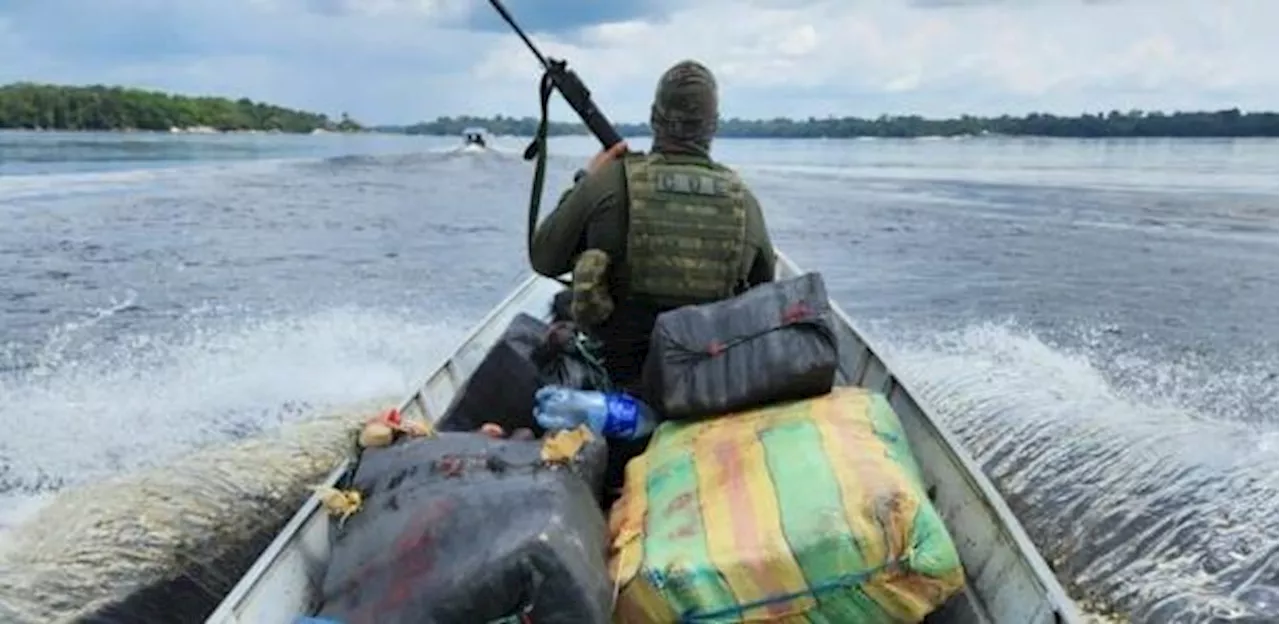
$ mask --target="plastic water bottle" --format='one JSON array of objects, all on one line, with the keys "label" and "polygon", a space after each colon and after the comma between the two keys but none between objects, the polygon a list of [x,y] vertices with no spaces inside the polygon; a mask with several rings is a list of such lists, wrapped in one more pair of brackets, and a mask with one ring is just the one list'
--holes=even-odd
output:
[{"label": "plastic water bottle", "polygon": [[596,434],[615,439],[637,439],[649,434],[657,426],[657,416],[646,404],[625,393],[580,390],[557,386],[545,386],[535,393],[534,417],[541,427],[549,431],[572,429],[584,423]]}]

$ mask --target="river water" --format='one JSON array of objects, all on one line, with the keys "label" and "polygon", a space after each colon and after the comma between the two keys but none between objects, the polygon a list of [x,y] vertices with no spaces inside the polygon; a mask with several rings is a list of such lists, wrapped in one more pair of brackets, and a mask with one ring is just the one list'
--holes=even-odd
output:
[{"label": "river water", "polygon": [[[984,138],[944,140],[720,141],[716,155],[740,170],[762,201],[775,243],[802,266],[823,271],[831,294],[886,353],[893,366],[982,462],[1076,597],[1094,609],[1120,608],[1139,621],[1276,620],[1278,572],[1277,327],[1277,140],[1069,140]],[[64,486],[156,465],[193,448],[241,437],[298,417],[305,407],[335,407],[406,392],[478,318],[524,277],[524,232],[530,167],[518,157],[523,141],[499,138],[497,153],[455,154],[456,139],[427,137],[0,133],[0,423],[1,526]],[[587,138],[554,139],[547,202],[593,150]]]}]

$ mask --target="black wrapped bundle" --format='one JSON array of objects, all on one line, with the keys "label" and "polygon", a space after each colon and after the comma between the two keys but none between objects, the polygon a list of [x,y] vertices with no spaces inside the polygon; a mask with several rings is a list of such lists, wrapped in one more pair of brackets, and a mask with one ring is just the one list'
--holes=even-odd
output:
[{"label": "black wrapped bundle", "polygon": [[439,431],[476,431],[486,422],[498,423],[507,431],[528,427],[540,435],[542,431],[533,419],[534,392],[543,385],[553,384],[588,390],[608,389],[608,377],[601,364],[591,361],[590,346],[577,343],[581,334],[570,324],[558,323],[553,326],[524,313],[515,316],[504,333],[491,348],[461,389],[445,412],[434,424]]},{"label": "black wrapped bundle", "polygon": [[364,507],[335,531],[332,555],[323,583],[324,602],[318,616],[349,624],[485,623],[512,617],[540,623],[587,624],[609,621],[613,588],[606,568],[607,529],[596,495],[602,480],[606,454],[604,441],[595,440],[583,445],[570,465],[547,465],[540,459],[541,441],[499,440],[471,433],[441,433],[437,436],[365,451],[352,485],[365,495]]},{"label": "black wrapped bundle", "polygon": [[758,407],[779,401],[805,399],[830,392],[838,364],[837,341],[833,326],[833,316],[822,278],[818,273],[807,273],[792,279],[762,284],[734,298],[710,304],[678,308],[661,314],[655,323],[645,374],[646,396],[669,419],[700,419]]}]

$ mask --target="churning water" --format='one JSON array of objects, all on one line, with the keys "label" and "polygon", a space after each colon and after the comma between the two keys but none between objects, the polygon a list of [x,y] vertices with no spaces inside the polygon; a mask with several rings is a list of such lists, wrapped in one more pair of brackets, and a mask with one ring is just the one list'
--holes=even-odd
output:
[{"label": "churning water", "polygon": [[[883,349],[921,400],[957,432],[1009,498],[1035,540],[1081,602],[1151,621],[1277,618],[1277,463],[1277,141],[967,139],[883,141],[721,141],[717,155],[739,168],[760,197],[776,244],[805,267],[823,271],[834,296]],[[524,277],[524,216],[531,169],[516,156],[523,143],[499,138],[500,153],[454,154],[455,139],[363,136],[324,137],[87,135],[0,133],[0,421],[0,505],[9,523],[64,486],[162,464],[191,449],[241,438],[312,412],[405,393],[478,317]],[[550,187],[564,183],[592,148],[585,138],[554,141]]]}]

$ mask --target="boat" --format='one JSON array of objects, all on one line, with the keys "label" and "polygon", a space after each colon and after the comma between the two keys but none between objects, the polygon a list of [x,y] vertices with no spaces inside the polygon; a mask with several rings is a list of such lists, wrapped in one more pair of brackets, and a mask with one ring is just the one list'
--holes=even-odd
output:
[{"label": "boat", "polygon": [[[884,393],[899,417],[921,469],[930,498],[949,529],[966,571],[966,589],[928,617],[926,622],[1038,624],[1083,623],[1082,616],[997,490],[955,438],[913,398],[912,394],[852,322],[833,302],[841,358],[837,375],[837,384],[860,386]],[[215,610],[205,624],[292,624],[299,616],[313,614],[320,606],[319,590],[330,554],[331,521],[315,495],[306,501]],[[556,281],[535,275],[519,286],[477,325],[454,352],[399,406],[403,415],[430,420],[441,414],[514,317],[521,312],[540,318],[550,316],[551,298],[564,287]],[[797,276],[802,272],[788,257],[778,254],[778,279]],[[325,484],[333,487],[346,473],[350,460],[332,470]]]},{"label": "boat", "polygon": [[471,127],[463,130],[463,144],[462,149],[467,150],[483,150],[487,148],[486,131],[482,128]]}]

